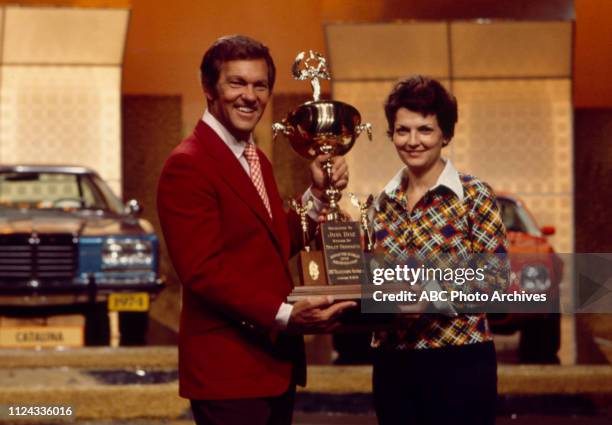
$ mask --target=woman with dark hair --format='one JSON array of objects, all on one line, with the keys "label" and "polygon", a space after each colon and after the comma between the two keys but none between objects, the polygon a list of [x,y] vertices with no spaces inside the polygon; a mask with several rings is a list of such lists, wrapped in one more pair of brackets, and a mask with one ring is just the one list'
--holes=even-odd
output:
[{"label": "woman with dark hair", "polygon": [[[507,246],[505,232],[492,189],[485,183],[475,177],[457,172],[450,160],[442,158],[442,149],[451,142],[457,120],[457,104],[455,98],[438,81],[422,76],[414,76],[396,84],[385,104],[389,136],[405,165],[387,185],[375,203],[374,226],[378,248],[395,261],[406,261],[410,258],[430,259],[445,254],[465,258],[474,253],[504,254]],[[468,314],[450,315],[423,313],[396,330],[375,332],[373,340],[374,353],[373,387],[376,412],[381,425],[398,424],[494,424],[495,418],[496,394],[496,357],[491,334],[484,314]],[[485,291],[503,290],[504,279],[491,279]]]}]

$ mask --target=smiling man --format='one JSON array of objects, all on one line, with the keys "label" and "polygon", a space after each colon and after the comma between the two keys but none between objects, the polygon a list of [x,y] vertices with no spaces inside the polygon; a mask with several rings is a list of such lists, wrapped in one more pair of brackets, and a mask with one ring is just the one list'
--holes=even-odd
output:
[{"label": "smiling man", "polygon": [[[301,248],[301,228],[296,213],[285,213],[268,159],[255,147],[252,132],[261,117],[270,98],[275,78],[275,67],[267,47],[245,36],[229,36],[218,39],[204,55],[201,66],[201,79],[208,107],[192,134],[177,146],[166,161],[158,187],[158,212],[169,253],[183,288],[179,340],[179,363],[180,395],[191,400],[193,414],[197,424],[223,424],[282,425],[291,423],[295,385],[305,383],[303,342],[299,333],[326,330],[343,310],[355,304],[351,302],[336,303],[324,297],[314,297],[291,305],[284,302],[292,287],[287,259]],[[321,156],[311,164],[312,186],[304,193],[303,200],[312,198],[319,213],[326,207],[321,200],[325,181]],[[335,159],[332,180],[339,189],[348,184],[347,165],[342,159]]]}]

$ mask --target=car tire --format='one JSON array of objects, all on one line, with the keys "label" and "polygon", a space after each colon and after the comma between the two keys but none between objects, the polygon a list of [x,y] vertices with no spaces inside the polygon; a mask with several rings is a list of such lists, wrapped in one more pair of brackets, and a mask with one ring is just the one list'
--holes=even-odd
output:
[{"label": "car tire", "polygon": [[148,312],[119,312],[120,344],[122,346],[139,346],[146,345],[147,333],[149,321],[149,317]]},{"label": "car tire", "polygon": [[519,363],[542,364],[559,364],[559,359],[557,354],[560,347],[560,314],[556,313],[555,313],[540,316],[528,321],[521,330],[519,344]]},{"label": "car tire", "polygon": [[86,346],[108,346],[110,342],[110,325],[107,308],[106,304],[100,303],[87,305],[87,309],[85,312],[85,321],[84,342]]}]

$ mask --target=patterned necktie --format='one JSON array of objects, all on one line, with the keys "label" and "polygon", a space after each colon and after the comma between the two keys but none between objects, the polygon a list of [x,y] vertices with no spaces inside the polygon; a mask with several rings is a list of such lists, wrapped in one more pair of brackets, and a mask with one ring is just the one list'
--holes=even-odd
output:
[{"label": "patterned necktie", "polygon": [[249,165],[250,171],[250,177],[266,208],[271,219],[272,215],[269,199],[264,184],[259,158],[257,154],[255,145],[252,143],[247,143],[244,151],[244,155]]}]

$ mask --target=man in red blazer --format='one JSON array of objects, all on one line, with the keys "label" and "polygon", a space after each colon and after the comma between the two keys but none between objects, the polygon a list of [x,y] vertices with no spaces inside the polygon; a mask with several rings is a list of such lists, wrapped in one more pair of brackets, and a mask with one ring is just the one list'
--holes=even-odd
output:
[{"label": "man in red blazer", "polygon": [[[284,212],[269,160],[253,144],[252,131],[264,112],[274,84],[275,67],[266,46],[245,36],[230,36],[218,39],[204,55],[200,70],[208,107],[192,134],[176,147],[165,163],[158,187],[158,212],[171,259],[183,286],[179,339],[179,363],[180,395],[191,400],[193,414],[197,424],[291,424],[295,385],[305,382],[303,342],[299,333],[321,330],[332,325],[337,315],[355,304],[350,302],[335,303],[330,299],[318,297],[288,305],[285,301],[293,285],[287,264],[289,257],[300,249],[301,233],[297,214]],[[303,197],[313,199],[319,212],[324,208],[322,204],[324,177],[320,158],[311,165],[313,183]],[[348,173],[345,161],[336,158],[332,177],[338,188],[347,186]]]}]

